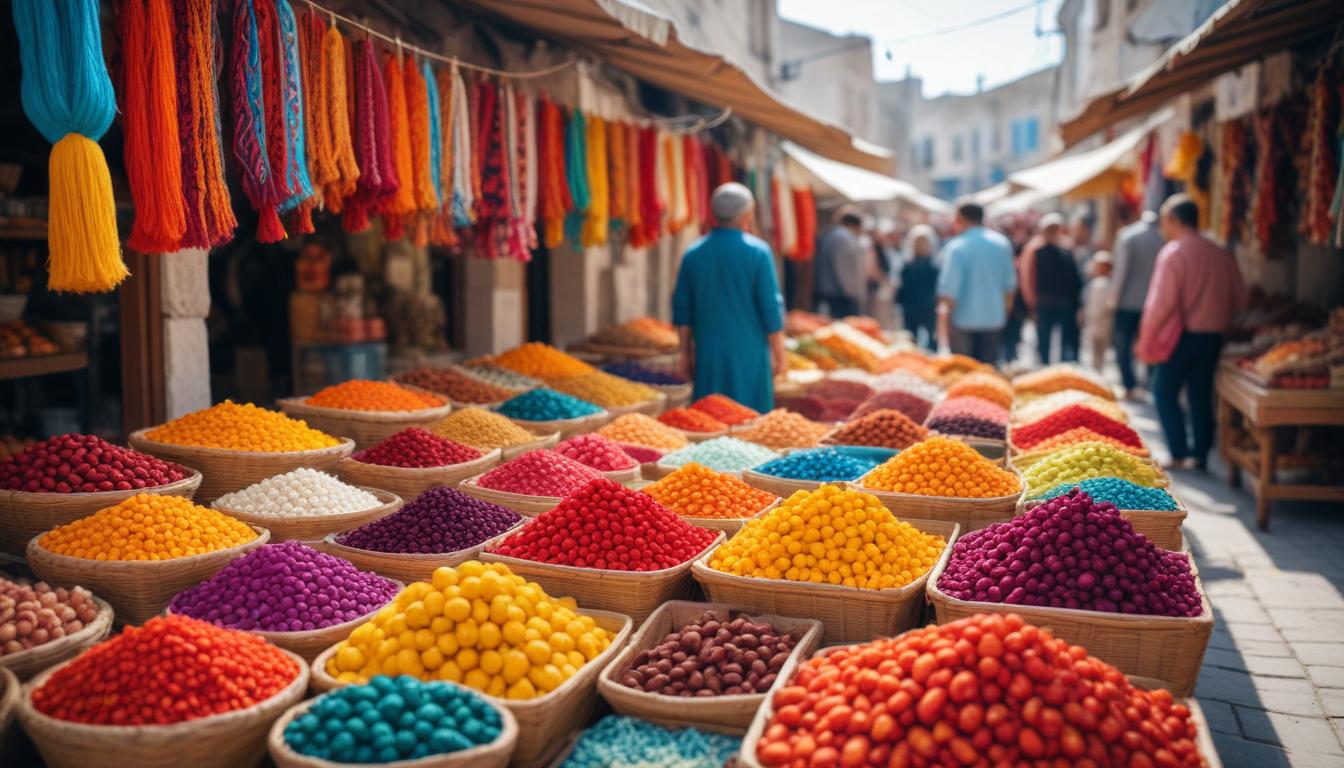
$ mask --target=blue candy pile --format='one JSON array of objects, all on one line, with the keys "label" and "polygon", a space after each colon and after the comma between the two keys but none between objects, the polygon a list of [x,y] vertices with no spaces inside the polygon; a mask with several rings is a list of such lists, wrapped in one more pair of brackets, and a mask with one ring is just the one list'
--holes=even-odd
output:
[{"label": "blue candy pile", "polygon": [[1174,498],[1164,489],[1141,486],[1125,479],[1113,477],[1102,477],[1084,480],[1080,482],[1060,484],[1033,498],[1035,500],[1049,500],[1066,494],[1075,487],[1079,488],[1097,503],[1108,502],[1121,510],[1177,511],[1178,506]]},{"label": "blue candy pile", "polygon": [[609,715],[581,734],[572,751],[561,764],[561,768],[608,768],[612,766],[638,766],[642,768],[721,768],[740,748],[740,740],[730,736],[699,731],[691,728],[672,730],[633,718]]},{"label": "blue candy pile", "polygon": [[499,409],[499,413],[510,418],[531,421],[545,421],[569,419],[595,414],[601,411],[599,407],[584,400],[547,388],[539,388],[525,392],[506,401]]},{"label": "blue candy pile", "polygon": [[878,465],[879,462],[846,454],[834,448],[818,448],[795,452],[767,462],[754,468],[756,472],[787,479],[829,482],[856,480]]},{"label": "blue candy pile", "polygon": [[687,383],[686,379],[672,372],[648,367],[632,362],[619,362],[603,366],[602,371],[636,382],[652,385],[673,386]]}]

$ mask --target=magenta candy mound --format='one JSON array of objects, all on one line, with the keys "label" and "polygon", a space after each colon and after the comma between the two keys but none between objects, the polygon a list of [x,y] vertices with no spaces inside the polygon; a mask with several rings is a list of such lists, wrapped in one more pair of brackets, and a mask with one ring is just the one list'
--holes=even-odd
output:
[{"label": "magenta candy mound", "polygon": [[1202,614],[1202,602],[1186,554],[1159,549],[1135,530],[1111,503],[1096,504],[1088,495],[1076,490],[1040,505],[1018,517],[963,536],[953,546],[949,563],[937,586],[951,597],[969,601],[1160,616],[1193,617]]},{"label": "magenta candy mound", "polygon": [[349,561],[313,549],[296,540],[264,545],[232,561],[210,579],[175,596],[169,606],[171,611],[231,629],[274,632],[311,631],[355,620],[376,610],[392,599],[399,590],[394,583],[374,573],[361,571]]},{"label": "magenta candy mound", "polygon": [[455,552],[475,546],[508,530],[521,520],[521,516],[509,509],[477,499],[449,487],[438,487],[426,491],[395,513],[371,522],[337,537],[336,541],[344,546],[377,552],[411,554],[441,554]]},{"label": "magenta candy mound", "polygon": [[579,489],[592,480],[602,477],[600,472],[573,459],[550,450],[538,449],[523,454],[491,470],[478,478],[476,482],[479,487],[505,492],[534,496],[562,498]]}]

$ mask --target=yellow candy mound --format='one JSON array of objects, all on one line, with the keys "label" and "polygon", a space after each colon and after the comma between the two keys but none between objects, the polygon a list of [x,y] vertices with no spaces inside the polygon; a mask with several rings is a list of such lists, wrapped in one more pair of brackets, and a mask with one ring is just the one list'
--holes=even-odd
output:
[{"label": "yellow candy mound", "polygon": [[149,494],[137,494],[116,505],[47,532],[39,540],[39,545],[50,552],[86,559],[106,561],[161,561],[209,553],[241,545],[254,540],[258,535],[251,527],[225,514],[197,505],[184,497]]},{"label": "yellow candy mound", "polygon": [[1031,463],[1022,473],[1028,495],[1044,492],[1062,484],[1076,483],[1089,479],[1103,477],[1118,477],[1142,486],[1153,487],[1165,486],[1167,482],[1164,473],[1149,461],[1101,441],[1084,441],[1060,449]]},{"label": "yellow candy mound", "polygon": [[473,407],[454,411],[429,429],[435,434],[484,451],[537,441],[538,436],[515,424],[507,418],[492,411]]},{"label": "yellow candy mound", "polygon": [[145,436],[151,440],[169,444],[253,452],[294,452],[332,447],[340,444],[340,440],[308,426],[303,420],[293,419],[282,413],[262,408],[250,403],[239,404],[227,400],[209,408],[190,413],[149,430]]},{"label": "yellow candy mound", "polygon": [[872,490],[949,498],[995,498],[1014,494],[1021,490],[1021,482],[1015,474],[999,467],[966,443],[946,437],[934,436],[925,439],[890,458],[860,479],[860,486]]}]

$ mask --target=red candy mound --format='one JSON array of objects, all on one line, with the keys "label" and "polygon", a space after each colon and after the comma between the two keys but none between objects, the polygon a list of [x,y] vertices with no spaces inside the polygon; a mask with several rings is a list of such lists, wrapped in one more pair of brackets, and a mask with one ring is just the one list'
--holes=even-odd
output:
[{"label": "red candy mound", "polygon": [[601,472],[610,472],[630,469],[638,466],[639,462],[634,459],[615,442],[604,436],[591,433],[569,438],[555,447],[555,452]]},{"label": "red candy mound", "polygon": [[1014,428],[1011,433],[1011,439],[1014,446],[1026,450],[1053,436],[1078,427],[1085,427],[1099,434],[1112,438],[1132,447],[1143,448],[1142,438],[1132,428],[1084,405],[1076,404],[1055,412],[1026,426]]},{"label": "red candy mound", "polygon": [[181,480],[189,474],[183,467],[140,452],[112,444],[93,435],[71,433],[53,437],[33,444],[0,463],[0,488],[14,491],[62,493],[96,492],[157,487]]},{"label": "red candy mound", "polygon": [[423,468],[449,466],[475,460],[483,455],[481,451],[419,428],[409,428],[396,433],[371,447],[356,453],[352,458],[363,463],[404,468]]},{"label": "red candy mound", "polygon": [[673,512],[646,495],[601,477],[587,484],[501,542],[494,550],[497,554],[553,564],[623,571],[656,571],[680,565],[700,555],[715,540],[716,532],[685,523]]},{"label": "red candy mound", "polygon": [[499,466],[483,475],[476,481],[478,486],[494,490],[531,496],[564,497],[595,479],[604,479],[599,471],[561,454],[547,450],[533,450]]},{"label": "red candy mound", "polygon": [[641,464],[656,462],[663,456],[663,452],[653,448],[624,443],[617,443],[622,451]]},{"label": "red candy mound", "polygon": [[682,407],[668,410],[657,417],[659,421],[675,428],[690,432],[719,432],[726,429],[728,425],[705,412],[691,408]]}]

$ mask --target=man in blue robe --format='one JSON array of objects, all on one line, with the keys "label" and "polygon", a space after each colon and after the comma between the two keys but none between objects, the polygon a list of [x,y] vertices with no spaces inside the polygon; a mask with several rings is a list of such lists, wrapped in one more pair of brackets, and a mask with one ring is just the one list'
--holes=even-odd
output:
[{"label": "man in blue robe", "polygon": [[768,244],[751,233],[756,203],[748,187],[731,181],[716,188],[710,201],[715,227],[688,249],[682,258],[672,300],[673,322],[678,328],[681,342],[679,365],[683,374],[694,378],[696,399],[712,393],[723,394],[762,413],[774,407],[772,375],[783,375],[787,369],[783,335],[783,311],[773,255]]}]

